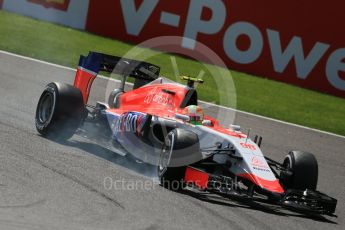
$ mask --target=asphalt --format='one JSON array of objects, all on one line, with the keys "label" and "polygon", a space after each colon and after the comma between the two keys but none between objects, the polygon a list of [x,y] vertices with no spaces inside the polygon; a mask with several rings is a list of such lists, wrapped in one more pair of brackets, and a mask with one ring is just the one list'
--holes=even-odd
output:
[{"label": "asphalt", "polygon": [[[75,136],[68,142],[51,141],[38,135],[34,126],[34,116],[36,104],[44,86],[53,81],[73,83],[74,71],[0,53],[0,229],[247,229],[344,229],[344,206],[345,158],[344,154],[345,138],[338,137],[237,112],[235,122],[245,129],[250,128],[252,133],[262,135],[264,139],[262,149],[268,156],[281,161],[288,151],[295,149],[313,152],[319,163],[319,180],[318,189],[338,199],[337,218],[333,217],[320,218],[307,216],[262,203],[242,202],[233,201],[218,197],[189,192],[183,193],[175,193],[162,188],[153,179],[156,169],[122,157],[79,136]],[[93,87],[91,101],[104,100],[107,82],[103,79],[97,79]],[[216,110],[211,108],[207,111],[211,114]]]}]

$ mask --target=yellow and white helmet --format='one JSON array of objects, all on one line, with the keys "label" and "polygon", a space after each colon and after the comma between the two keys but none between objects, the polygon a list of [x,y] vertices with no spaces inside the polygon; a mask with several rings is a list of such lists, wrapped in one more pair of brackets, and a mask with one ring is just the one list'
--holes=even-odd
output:
[{"label": "yellow and white helmet", "polygon": [[190,106],[185,107],[183,111],[183,114],[189,117],[189,122],[196,125],[201,125],[203,120],[204,120],[204,114],[203,109],[199,106],[194,105],[190,105]]}]

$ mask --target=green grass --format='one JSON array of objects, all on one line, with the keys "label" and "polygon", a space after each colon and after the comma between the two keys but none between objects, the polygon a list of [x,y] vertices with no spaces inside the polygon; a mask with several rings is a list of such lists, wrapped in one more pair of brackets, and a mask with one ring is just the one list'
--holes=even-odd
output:
[{"label": "green grass", "polygon": [[[345,100],[340,98],[312,91],[239,72],[231,71],[236,91],[237,102],[237,109],[310,127],[345,135]],[[133,48],[134,45],[98,36],[84,32],[12,14],[0,10],[0,49],[27,56],[75,68],[81,54],[87,54],[90,50],[121,56]],[[219,100],[220,95],[227,97],[222,90],[215,93],[216,82],[211,77],[205,66],[222,72],[229,70],[207,65],[178,56],[175,57],[181,74],[195,76],[203,69],[206,73],[204,79],[206,83],[198,87],[200,99],[213,102],[227,106],[234,107],[236,103],[230,100]],[[162,74],[176,81],[171,63],[171,54],[166,54],[156,51],[143,48],[138,48],[148,54],[154,55],[149,61],[162,67]],[[218,85],[223,86],[228,79],[218,80]],[[232,90],[228,90],[230,97],[236,93]]]}]

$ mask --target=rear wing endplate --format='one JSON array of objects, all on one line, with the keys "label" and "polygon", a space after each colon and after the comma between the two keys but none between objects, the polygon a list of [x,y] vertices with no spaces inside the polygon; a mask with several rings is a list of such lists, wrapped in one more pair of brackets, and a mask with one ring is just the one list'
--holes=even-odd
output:
[{"label": "rear wing endplate", "polygon": [[84,103],[85,104],[87,103],[92,83],[100,71],[116,74],[126,77],[132,77],[141,81],[147,82],[147,83],[156,79],[159,77],[160,67],[149,63],[136,60],[128,59],[95,52],[89,52],[88,56],[80,56],[79,64],[74,83],[74,86],[82,92]]}]

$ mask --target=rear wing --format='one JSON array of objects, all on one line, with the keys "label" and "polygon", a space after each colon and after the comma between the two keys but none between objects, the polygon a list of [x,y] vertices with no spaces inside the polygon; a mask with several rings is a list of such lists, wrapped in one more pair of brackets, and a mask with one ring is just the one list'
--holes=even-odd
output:
[{"label": "rear wing", "polygon": [[129,76],[135,78],[154,80],[158,78],[160,71],[160,67],[149,63],[140,61],[123,58],[100,53],[93,52],[89,52],[88,56],[80,56],[79,67],[83,67],[83,68],[98,74],[101,70],[110,73],[114,73],[116,74]]},{"label": "rear wing", "polygon": [[103,71],[109,73],[119,74],[119,75],[123,76],[123,84],[124,84],[126,77],[132,77],[136,79],[133,87],[139,87],[144,84],[148,83],[158,78],[160,71],[160,67],[150,63],[134,60],[109,55],[95,52],[89,52],[88,56],[80,56],[79,64],[74,83],[75,87],[80,89],[82,93],[85,105],[87,103],[92,84],[99,72]]}]

